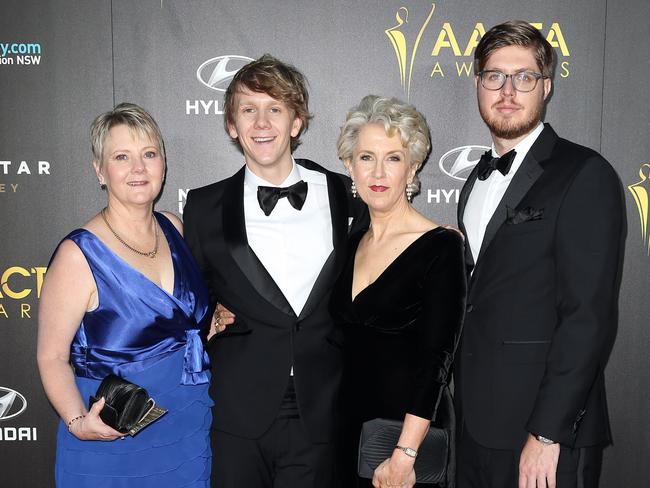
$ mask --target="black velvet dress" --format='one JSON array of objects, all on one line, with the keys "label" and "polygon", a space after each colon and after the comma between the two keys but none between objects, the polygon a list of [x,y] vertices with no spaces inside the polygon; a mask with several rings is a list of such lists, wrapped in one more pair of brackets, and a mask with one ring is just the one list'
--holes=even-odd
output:
[{"label": "black velvet dress", "polygon": [[[400,254],[373,283],[363,290],[352,300],[352,283],[355,254],[363,232],[351,237],[348,262],[332,293],[330,308],[337,327],[334,338],[342,347],[345,359],[341,412],[344,419],[343,450],[346,454],[347,486],[372,486],[370,480],[362,480],[356,476],[358,442],[362,423],[375,418],[403,419],[406,413],[434,420],[437,425],[453,426],[453,410],[447,384],[464,314],[466,286],[462,237],[455,231],[439,227],[423,234]],[[453,478],[454,464],[452,458],[448,478]]]}]

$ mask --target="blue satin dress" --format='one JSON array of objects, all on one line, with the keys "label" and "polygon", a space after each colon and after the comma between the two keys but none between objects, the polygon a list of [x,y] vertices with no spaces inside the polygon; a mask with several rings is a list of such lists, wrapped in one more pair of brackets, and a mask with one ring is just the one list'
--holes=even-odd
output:
[{"label": "blue satin dress", "polygon": [[208,395],[209,361],[199,336],[200,329],[209,326],[209,297],[196,262],[173,224],[163,215],[156,213],[156,217],[170,247],[175,275],[173,295],[167,293],[111,251],[92,233],[81,228],[74,231],[65,238],[75,242],[85,255],[96,283],[99,304],[96,309],[85,314],[71,346],[71,363],[74,368],[77,385],[85,402],[95,393],[102,379],[110,372],[144,387],[160,406],[168,409],[168,413],[133,437],[109,442],[80,440],[69,433],[63,421],[58,428],[55,477],[58,488],[118,488],[209,487],[211,456],[209,437],[212,401]]}]

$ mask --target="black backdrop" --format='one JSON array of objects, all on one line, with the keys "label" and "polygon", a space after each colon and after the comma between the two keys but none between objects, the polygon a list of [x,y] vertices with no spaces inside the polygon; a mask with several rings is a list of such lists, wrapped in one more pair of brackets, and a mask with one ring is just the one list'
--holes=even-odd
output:
[{"label": "black backdrop", "polygon": [[169,176],[158,208],[182,213],[186,190],[228,176],[241,166],[243,160],[222,130],[223,81],[209,79],[219,61],[230,71],[267,51],[298,66],[310,80],[314,121],[297,153],[342,171],[333,145],[347,109],[368,92],[409,98],[427,117],[432,129],[433,152],[421,175],[423,188],[414,205],[440,223],[454,223],[457,197],[464,173],[453,169],[453,163],[469,165],[477,159],[478,148],[489,144],[489,136],[477,113],[471,71],[473,48],[485,29],[506,19],[521,18],[535,24],[556,48],[559,60],[554,93],[545,117],[561,135],[598,150],[613,163],[627,189],[628,233],[618,336],[607,371],[615,444],[606,450],[602,487],[645,487],[650,476],[648,453],[650,430],[646,426],[650,395],[648,307],[649,278],[648,183],[650,154],[647,82],[650,78],[650,59],[647,54],[649,4],[642,0],[547,0],[440,0],[276,1],[142,0],[3,0],[0,6],[0,366],[0,484],[4,487],[52,487],[56,417],[43,394],[35,363],[38,295],[49,257],[60,238],[106,204],[92,171],[87,128],[94,117],[120,101],[131,101],[147,107],[162,126],[168,152]]}]

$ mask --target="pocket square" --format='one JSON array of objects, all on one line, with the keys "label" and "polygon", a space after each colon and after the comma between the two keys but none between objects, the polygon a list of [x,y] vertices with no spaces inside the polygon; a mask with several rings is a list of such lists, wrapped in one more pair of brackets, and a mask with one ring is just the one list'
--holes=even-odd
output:
[{"label": "pocket square", "polygon": [[518,210],[506,207],[507,215],[506,224],[516,225],[524,222],[537,220],[541,220],[543,217],[544,209],[537,209],[529,206]]}]

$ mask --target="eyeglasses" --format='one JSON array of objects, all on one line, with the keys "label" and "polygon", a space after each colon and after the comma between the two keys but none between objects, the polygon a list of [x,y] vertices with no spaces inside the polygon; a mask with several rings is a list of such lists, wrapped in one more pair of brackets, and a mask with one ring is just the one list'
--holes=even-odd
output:
[{"label": "eyeglasses", "polygon": [[539,80],[549,78],[540,73],[529,71],[522,71],[512,74],[506,74],[500,71],[494,70],[485,70],[478,73],[482,85],[485,89],[495,91],[500,90],[505,84],[508,78],[511,78],[514,89],[520,92],[530,92],[535,89]]}]

